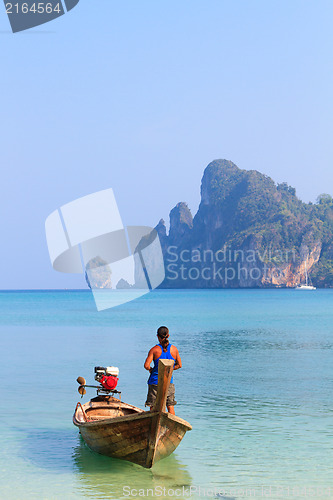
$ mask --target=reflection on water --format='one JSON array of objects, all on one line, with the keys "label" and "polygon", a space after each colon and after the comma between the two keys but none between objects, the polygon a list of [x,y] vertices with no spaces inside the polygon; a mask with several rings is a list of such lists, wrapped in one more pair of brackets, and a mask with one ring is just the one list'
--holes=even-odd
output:
[{"label": "reflection on water", "polygon": [[100,455],[90,450],[76,430],[43,428],[45,429],[32,429],[26,433],[23,441],[22,454],[28,461],[39,469],[49,473],[64,474],[73,472],[76,478],[74,497],[105,498],[118,498],[123,497],[123,489],[126,485],[131,489],[154,489],[158,487],[167,489],[188,488],[192,485],[192,479],[186,467],[178,460],[174,454],[154,465],[152,469],[145,469],[132,463]]},{"label": "reflection on water", "polygon": [[[23,454],[31,463],[39,468],[58,473],[69,471],[73,469],[72,461],[71,457],[73,449],[77,442],[77,435],[71,430],[67,429],[62,430],[54,428],[42,428],[38,429],[31,429],[24,432],[25,436],[23,450]],[[17,432],[23,432],[18,429]]]},{"label": "reflection on water", "polygon": [[118,498],[124,495],[123,489],[125,485],[133,489],[154,489],[157,487],[169,489],[186,488],[190,487],[192,479],[186,467],[178,461],[174,454],[161,461],[154,465],[152,469],[145,469],[132,463],[100,455],[90,450],[85,444],[82,438],[79,436],[77,445],[73,451],[72,457],[75,471],[79,474],[80,483],[79,484],[79,494],[95,498]]}]

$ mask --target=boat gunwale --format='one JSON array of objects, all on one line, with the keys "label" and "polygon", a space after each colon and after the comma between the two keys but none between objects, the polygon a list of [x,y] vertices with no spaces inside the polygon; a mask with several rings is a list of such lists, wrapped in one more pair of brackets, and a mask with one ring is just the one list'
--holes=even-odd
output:
[{"label": "boat gunwale", "polygon": [[[107,417],[104,419],[99,419],[98,421],[84,422],[79,421],[76,416],[78,412],[79,408],[77,408],[73,416],[73,423],[78,427],[92,427],[110,425],[116,424],[122,422],[128,422],[148,418],[152,418],[160,413],[156,411],[145,411],[133,406],[131,407],[141,411],[139,413],[117,417]],[[192,430],[192,426],[188,422],[181,418],[175,415],[166,412],[162,412],[162,415],[175,422],[184,426],[189,430]],[[99,407],[103,408],[111,407],[109,406],[98,405],[96,408],[88,406],[91,401],[83,405],[84,410],[91,408],[96,409]],[[125,402],[121,404],[127,405]]]}]

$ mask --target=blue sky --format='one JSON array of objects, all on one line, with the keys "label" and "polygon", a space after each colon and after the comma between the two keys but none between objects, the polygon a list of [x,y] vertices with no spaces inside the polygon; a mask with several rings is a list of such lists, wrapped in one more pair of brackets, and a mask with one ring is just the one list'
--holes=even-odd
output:
[{"label": "blue sky", "polygon": [[55,272],[50,265],[44,234],[44,220],[55,209],[67,202],[102,189],[113,188],[124,223],[155,225],[162,216],[167,220],[170,209],[179,201],[187,201],[194,214],[199,204],[200,182],[204,168],[213,159],[224,158],[234,161],[240,168],[260,170],[278,182],[287,181],[304,201],[314,201],[321,192],[333,193],[332,88],[332,23],[333,5],[330,1],[188,0],[150,1],[81,0],[73,10],[60,18],[33,30],[12,35],[4,8],[0,16],[1,68],[1,229],[2,235],[0,289],[85,287],[83,277]]}]

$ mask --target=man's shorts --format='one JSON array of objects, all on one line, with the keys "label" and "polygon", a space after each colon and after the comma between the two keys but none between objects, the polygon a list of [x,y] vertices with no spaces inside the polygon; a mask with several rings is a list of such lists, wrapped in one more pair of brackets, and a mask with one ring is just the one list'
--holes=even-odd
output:
[{"label": "man's shorts", "polygon": [[[145,405],[146,406],[152,407],[154,404],[156,399],[157,393],[157,385],[153,384],[148,384],[148,392],[147,399]],[[170,384],[167,397],[166,406],[173,406],[177,404],[175,400],[175,387],[173,383],[170,383]]]}]

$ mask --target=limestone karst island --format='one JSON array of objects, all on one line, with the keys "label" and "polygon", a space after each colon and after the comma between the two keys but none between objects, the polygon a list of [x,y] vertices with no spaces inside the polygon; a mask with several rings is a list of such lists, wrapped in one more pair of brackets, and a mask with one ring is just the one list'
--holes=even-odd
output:
[{"label": "limestone karst island", "polygon": [[[257,288],[296,287],[310,278],[315,287],[333,287],[333,200],[330,194],[319,194],[316,204],[303,202],[297,197],[295,189],[286,183],[277,184],[269,177],[255,170],[241,170],[231,161],[215,160],[206,167],[201,184],[201,201],[197,212],[194,217],[185,202],[178,203],[170,212],[170,228],[168,234],[164,221],[160,220],[156,227],[163,252],[166,278],[159,288]],[[98,288],[110,287],[111,279],[103,275],[99,281],[88,285]],[[98,267],[98,257],[93,264]]]}]

